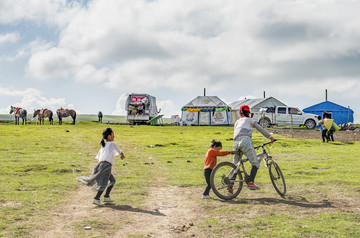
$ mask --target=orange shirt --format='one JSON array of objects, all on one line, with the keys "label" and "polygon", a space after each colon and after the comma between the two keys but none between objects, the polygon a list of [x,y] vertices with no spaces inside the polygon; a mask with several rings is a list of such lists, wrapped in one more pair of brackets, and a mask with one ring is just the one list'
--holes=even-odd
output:
[{"label": "orange shirt", "polygon": [[210,148],[207,153],[204,162],[204,169],[205,169],[209,168],[213,170],[217,163],[217,156],[225,156],[230,154],[230,151],[220,151],[213,149]]}]

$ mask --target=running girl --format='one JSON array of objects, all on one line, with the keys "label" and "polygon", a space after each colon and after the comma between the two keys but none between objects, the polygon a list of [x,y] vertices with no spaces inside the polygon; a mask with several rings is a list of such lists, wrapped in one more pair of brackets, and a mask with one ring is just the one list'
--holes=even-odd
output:
[{"label": "running girl", "polygon": [[123,160],[125,157],[123,153],[117,146],[113,141],[115,136],[113,130],[110,128],[106,128],[102,134],[102,138],[100,142],[101,148],[96,157],[99,162],[97,166],[93,169],[92,174],[88,177],[84,176],[76,178],[87,186],[94,186],[98,191],[95,197],[94,196],[93,204],[100,206],[105,205],[100,202],[100,198],[104,190],[106,189],[106,192],[104,196],[104,202],[110,203],[114,202],[110,197],[110,193],[116,181],[114,177],[111,172],[112,166],[114,162],[114,156],[120,155]]}]

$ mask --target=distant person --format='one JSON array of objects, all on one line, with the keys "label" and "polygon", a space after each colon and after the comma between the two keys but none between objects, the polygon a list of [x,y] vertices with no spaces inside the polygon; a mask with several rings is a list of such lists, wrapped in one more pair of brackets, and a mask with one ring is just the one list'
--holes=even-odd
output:
[{"label": "distant person", "polygon": [[[325,138],[327,143],[328,142],[330,141],[330,137],[328,136],[332,136],[333,132],[331,135],[329,132],[329,123],[333,124],[332,123],[334,121],[332,120],[330,115],[327,112],[326,114],[325,112],[324,117],[322,121],[325,128],[322,132],[322,134]],[[331,119],[331,122],[330,121]]]},{"label": "distant person", "polygon": [[102,121],[103,115],[101,111],[99,111],[98,114],[98,122],[102,123]]},{"label": "distant person", "polygon": [[318,126],[320,129],[323,142],[325,142],[325,139],[327,143],[329,139],[328,138],[327,131],[328,131],[325,126],[323,120],[321,120],[321,116],[318,116],[317,118],[319,121]]},{"label": "distant person", "polygon": [[260,165],[260,162],[257,157],[252,140],[252,136],[253,128],[255,128],[264,136],[272,141],[273,143],[276,139],[271,136],[271,134],[258,124],[255,120],[250,117],[251,113],[250,112],[250,108],[246,105],[244,105],[239,108],[240,114],[240,119],[237,120],[234,126],[234,151],[241,151],[241,154],[235,153],[233,159],[234,164],[237,164],[241,158],[243,154],[248,158],[252,166],[249,181],[247,181],[247,187],[252,190],[257,190],[259,189],[254,183],[257,172]]},{"label": "distant person", "polygon": [[126,158],[123,153],[117,146],[113,141],[115,137],[113,130],[110,128],[106,128],[102,134],[101,144],[101,148],[96,157],[99,162],[97,166],[93,169],[92,173],[89,177],[83,176],[76,179],[83,183],[87,186],[95,186],[98,191],[92,203],[98,206],[105,206],[100,201],[100,197],[106,188],[106,192],[104,196],[104,203],[110,203],[114,202],[110,197],[110,193],[116,181],[114,177],[111,172],[114,161],[114,156],[120,155],[122,160]]},{"label": "distant person", "polygon": [[203,193],[202,198],[205,199],[211,199],[211,197],[209,193],[211,189],[210,180],[210,176],[212,171],[216,165],[217,163],[217,156],[225,156],[230,154],[234,152],[230,151],[220,151],[222,148],[222,143],[218,140],[212,140],[210,146],[210,147],[205,157],[204,164],[204,175],[207,185]]}]

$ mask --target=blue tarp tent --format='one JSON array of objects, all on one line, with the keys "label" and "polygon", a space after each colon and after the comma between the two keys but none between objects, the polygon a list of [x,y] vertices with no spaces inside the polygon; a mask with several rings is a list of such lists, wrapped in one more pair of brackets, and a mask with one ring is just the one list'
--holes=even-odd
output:
[{"label": "blue tarp tent", "polygon": [[325,101],[323,102],[306,108],[302,110],[307,113],[311,113],[319,115],[323,118],[323,114],[326,113],[330,113],[332,118],[336,124],[343,124],[354,121],[353,114],[354,114],[353,110],[350,109],[334,103],[329,101]]}]

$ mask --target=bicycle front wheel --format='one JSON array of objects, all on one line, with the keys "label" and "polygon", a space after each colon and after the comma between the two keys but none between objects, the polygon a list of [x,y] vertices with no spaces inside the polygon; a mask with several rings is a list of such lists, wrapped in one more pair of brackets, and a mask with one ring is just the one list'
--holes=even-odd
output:
[{"label": "bicycle front wheel", "polygon": [[218,197],[222,199],[229,200],[235,198],[240,192],[242,188],[243,182],[242,175],[240,171],[235,172],[236,167],[233,163],[229,162],[222,162],[217,165],[213,170],[211,174],[210,181],[211,187],[213,191]]},{"label": "bicycle front wheel", "polygon": [[278,193],[280,196],[284,197],[286,193],[286,186],[284,177],[279,167],[275,161],[271,161],[268,165],[268,167],[270,178],[275,189]]}]

